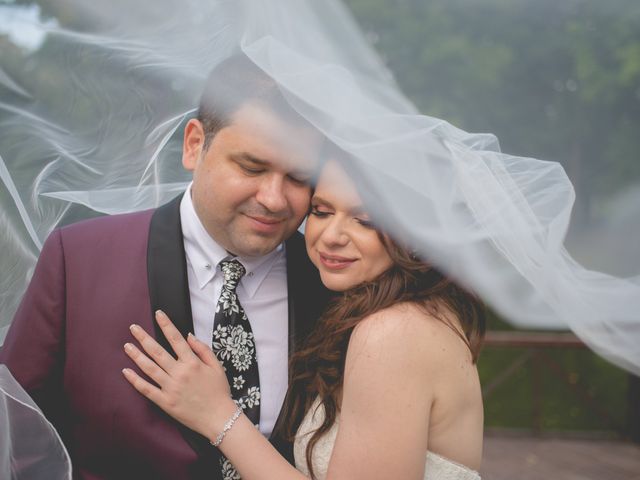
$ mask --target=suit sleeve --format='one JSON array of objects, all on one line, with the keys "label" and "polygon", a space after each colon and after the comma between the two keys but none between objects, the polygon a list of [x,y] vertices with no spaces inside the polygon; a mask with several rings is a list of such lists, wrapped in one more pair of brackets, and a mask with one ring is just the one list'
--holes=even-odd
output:
[{"label": "suit sleeve", "polygon": [[28,288],[17,311],[4,343],[0,351],[0,363],[6,364],[11,373],[34,400],[56,427],[63,430],[62,419],[63,414],[62,385],[64,358],[65,314],[66,307],[65,296],[65,266],[61,235],[60,231],[56,230],[47,239],[44,245]]}]

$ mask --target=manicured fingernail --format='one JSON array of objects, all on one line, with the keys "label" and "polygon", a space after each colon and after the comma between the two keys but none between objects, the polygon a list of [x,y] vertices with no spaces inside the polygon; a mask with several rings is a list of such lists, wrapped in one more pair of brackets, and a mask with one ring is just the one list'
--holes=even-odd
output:
[{"label": "manicured fingernail", "polygon": [[127,352],[131,352],[133,349],[133,345],[130,343],[126,343],[124,346],[124,350]]},{"label": "manicured fingernail", "polygon": [[131,370],[127,368],[123,368],[125,369],[122,369],[122,373],[125,375],[130,374],[131,372]]},{"label": "manicured fingernail", "polygon": [[163,315],[165,315],[163,311],[159,309],[155,312],[156,317]]},{"label": "manicured fingernail", "polygon": [[134,332],[141,327],[139,327],[139,326],[135,324],[131,324],[130,327],[129,327],[132,332]]},{"label": "manicured fingernail", "polygon": [[187,337],[194,337],[194,335],[190,332],[188,332]]}]

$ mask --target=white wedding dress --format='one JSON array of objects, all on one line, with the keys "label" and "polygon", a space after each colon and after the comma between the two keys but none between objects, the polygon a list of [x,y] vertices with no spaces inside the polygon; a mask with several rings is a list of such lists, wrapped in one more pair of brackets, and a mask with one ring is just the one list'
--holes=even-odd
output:
[{"label": "white wedding dress", "polygon": [[[432,452],[426,451],[424,480],[480,480],[480,475],[475,471]],[[306,447],[312,434],[323,421],[324,409],[317,399],[302,422],[297,432],[294,444],[294,453],[296,468],[304,474],[309,475],[306,460]],[[318,480],[325,480],[330,458],[336,438],[339,426],[339,417],[332,427],[316,444],[312,453],[312,461],[315,474]]]}]

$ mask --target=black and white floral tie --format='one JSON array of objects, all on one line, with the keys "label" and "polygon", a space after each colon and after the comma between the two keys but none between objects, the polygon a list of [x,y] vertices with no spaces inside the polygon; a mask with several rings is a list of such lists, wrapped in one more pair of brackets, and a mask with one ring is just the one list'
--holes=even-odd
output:
[{"label": "black and white floral tie", "polygon": [[[245,414],[255,425],[259,425],[260,411],[260,396],[259,375],[255,342],[252,330],[244,310],[237,297],[236,289],[239,282],[246,272],[245,268],[237,259],[220,261],[220,266],[225,279],[216,309],[212,339],[212,350],[225,369],[226,374],[231,390],[232,397],[237,405],[241,406]],[[223,480],[234,480],[240,478],[231,464],[225,457],[221,457]]]}]

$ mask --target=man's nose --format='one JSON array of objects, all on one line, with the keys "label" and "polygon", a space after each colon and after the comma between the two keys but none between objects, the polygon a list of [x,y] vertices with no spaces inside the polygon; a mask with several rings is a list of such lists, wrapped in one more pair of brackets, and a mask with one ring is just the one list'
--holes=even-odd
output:
[{"label": "man's nose", "polygon": [[271,174],[273,175],[268,175],[261,179],[261,182],[255,199],[268,210],[273,213],[280,213],[285,212],[288,208],[288,202],[284,190],[285,186],[284,177],[278,174]]}]

